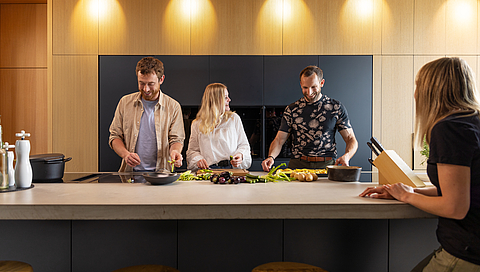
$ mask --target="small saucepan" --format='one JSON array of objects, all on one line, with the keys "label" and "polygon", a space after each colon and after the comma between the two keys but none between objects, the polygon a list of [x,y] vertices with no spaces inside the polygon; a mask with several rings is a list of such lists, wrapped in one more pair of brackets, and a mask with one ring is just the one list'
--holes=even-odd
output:
[{"label": "small saucepan", "polygon": [[30,156],[30,162],[32,167],[33,177],[33,182],[48,182],[60,180],[64,177],[65,162],[71,161],[71,157],[65,159],[64,155],[60,153],[49,153],[47,154],[38,154]]},{"label": "small saucepan", "polygon": [[327,168],[328,179],[334,181],[341,181],[348,182],[359,181],[362,168],[357,166],[350,166],[332,165],[328,165]]}]

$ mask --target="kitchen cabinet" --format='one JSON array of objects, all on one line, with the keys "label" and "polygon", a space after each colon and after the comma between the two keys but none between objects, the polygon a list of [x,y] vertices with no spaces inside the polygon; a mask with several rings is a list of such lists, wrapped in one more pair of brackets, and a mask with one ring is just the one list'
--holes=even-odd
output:
[{"label": "kitchen cabinet", "polygon": [[104,221],[81,220],[71,221],[72,248],[71,250],[72,262],[72,272],[91,271],[111,271],[134,264],[161,264],[173,267],[177,267],[177,221],[173,220],[142,220],[122,221],[102,220]]},{"label": "kitchen cabinet", "polygon": [[250,271],[258,264],[266,263],[270,260],[281,260],[283,252],[283,220],[277,219],[268,220],[264,219],[252,220],[220,220],[182,220],[178,221],[178,270],[183,271]]},{"label": "kitchen cabinet", "polygon": [[[387,248],[389,244],[388,237],[389,225],[389,220],[349,220],[345,219],[329,220],[318,220],[285,220],[285,259],[296,260],[306,263],[322,264],[322,267],[328,271],[387,271],[389,257]],[[341,255],[344,257],[344,261],[340,262],[338,256]],[[356,268],[351,267],[351,263],[355,263]],[[408,271],[408,269],[403,270],[390,270],[393,271]],[[327,267],[336,268],[332,270],[328,270]],[[375,237],[374,241],[372,244],[372,237]],[[307,251],[302,249],[310,249]],[[306,233],[311,235],[304,235]]]},{"label": "kitchen cabinet", "polygon": [[211,83],[209,80],[209,56],[155,56],[164,63],[165,73],[165,80],[161,87],[161,90],[176,100],[183,106],[196,106],[200,104],[206,86]]},{"label": "kitchen cabinet", "polygon": [[[319,64],[322,68],[324,73],[325,83],[322,92],[331,98],[338,100],[346,107],[356,137],[358,142],[358,149],[355,155],[350,161],[350,165],[359,166],[364,170],[371,170],[371,166],[367,159],[371,157],[371,151],[366,144],[370,139],[372,134],[372,113],[373,89],[372,84],[373,80],[372,76],[373,64],[371,56],[319,56]],[[344,154],[346,144],[339,133],[336,134],[337,151],[339,155]]]},{"label": "kitchen cabinet", "polygon": [[[2,240],[0,250],[0,255],[2,260],[21,260],[32,265],[35,272],[62,271],[66,272],[71,271],[71,258],[72,254],[71,249],[71,221],[65,220],[0,220],[0,227],[6,235],[2,235]],[[0,209],[8,209],[5,205]]]},{"label": "kitchen cabinet", "polygon": [[264,56],[264,101],[266,106],[283,106],[283,108],[299,99],[303,96],[301,86],[300,88],[299,74],[304,68],[310,65],[318,66],[318,56]]},{"label": "kitchen cabinet", "polygon": [[263,104],[263,56],[210,56],[210,83],[217,82],[225,84],[229,91],[231,100],[230,105],[233,106],[257,106]]}]

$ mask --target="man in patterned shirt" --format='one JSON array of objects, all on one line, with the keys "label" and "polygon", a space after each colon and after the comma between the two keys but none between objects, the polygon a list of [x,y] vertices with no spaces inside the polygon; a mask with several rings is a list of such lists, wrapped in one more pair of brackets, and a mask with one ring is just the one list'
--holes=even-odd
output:
[{"label": "man in patterned shirt", "polygon": [[[349,165],[349,161],[353,156],[358,148],[358,144],[348,117],[347,110],[341,102],[328,97],[320,92],[325,82],[323,78],[323,71],[319,68],[315,66],[308,66],[300,72],[300,83],[304,97],[286,107],[283,116],[280,128],[274,140],[271,144],[269,150],[269,155],[262,163],[262,167],[264,171],[269,171],[285,142],[291,133],[293,139],[292,154],[288,167],[292,169],[304,168],[311,169],[322,169],[329,165]],[[338,130],[346,144],[345,154],[336,159],[337,153],[335,139],[335,133]]]}]

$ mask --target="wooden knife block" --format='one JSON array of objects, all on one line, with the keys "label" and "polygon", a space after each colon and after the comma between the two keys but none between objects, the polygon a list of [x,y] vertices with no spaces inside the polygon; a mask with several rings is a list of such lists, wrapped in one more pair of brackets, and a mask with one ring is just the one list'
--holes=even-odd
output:
[{"label": "wooden knife block", "polygon": [[373,162],[377,168],[379,172],[379,184],[392,184],[400,182],[413,187],[425,187],[426,185],[400,157],[394,150],[384,150]]}]

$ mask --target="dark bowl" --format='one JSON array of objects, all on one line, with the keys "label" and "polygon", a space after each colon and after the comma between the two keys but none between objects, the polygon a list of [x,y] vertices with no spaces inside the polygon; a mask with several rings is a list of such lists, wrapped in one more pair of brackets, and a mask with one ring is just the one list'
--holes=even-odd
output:
[{"label": "dark bowl", "polygon": [[179,178],[180,174],[176,173],[155,172],[150,172],[152,173],[144,173],[143,176],[145,180],[149,182],[153,185],[161,185],[173,183],[175,181]]},{"label": "dark bowl", "polygon": [[328,165],[327,168],[328,179],[334,181],[341,181],[348,182],[359,181],[362,168],[357,166],[346,166],[332,165]]}]

